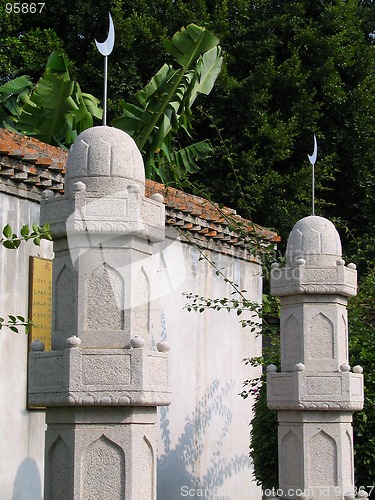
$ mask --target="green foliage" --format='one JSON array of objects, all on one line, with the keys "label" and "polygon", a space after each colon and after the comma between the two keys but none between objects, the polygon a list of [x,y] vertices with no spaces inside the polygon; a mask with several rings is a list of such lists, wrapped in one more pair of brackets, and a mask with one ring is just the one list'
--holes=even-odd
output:
[{"label": "green foliage", "polygon": [[218,45],[219,39],[204,28],[191,24],[175,34],[170,41],[164,39],[164,44],[168,52],[181,67],[175,70],[171,65],[165,64],[142,90],[135,95],[138,105],[123,102],[123,116],[112,121],[113,125],[124,130],[133,136],[144,157],[147,178],[153,179],[157,178],[165,182],[178,179],[185,173],[197,170],[196,159],[206,159],[211,152],[211,148],[208,142],[204,141],[181,148],[179,144],[178,132],[183,132],[190,139],[192,105],[199,94],[209,95],[222,66],[221,49]]},{"label": "green foliage", "polygon": [[93,117],[100,118],[103,112],[98,108],[98,100],[91,95],[82,92],[78,83],[70,79],[68,68],[69,64],[67,59],[63,54],[53,51],[48,60],[44,74],[30,93],[30,81],[25,77],[20,77],[5,84],[0,89],[0,93],[3,97],[3,114],[5,109],[8,111],[8,118],[3,120],[4,125],[21,133],[38,138],[42,141],[53,145],[68,146],[73,143],[79,133],[93,125]]},{"label": "green foliage", "polygon": [[50,233],[50,228],[49,224],[44,224],[43,226],[33,223],[31,230],[28,225],[24,225],[21,229],[19,235],[13,232],[12,227],[8,224],[4,227],[2,233],[4,237],[0,238],[0,244],[8,249],[18,249],[22,241],[27,241],[31,240],[37,246],[39,246],[42,239],[52,240],[52,237]]},{"label": "green foliage", "polygon": [[[192,141],[192,106],[199,94],[208,95],[211,91],[222,66],[221,49],[218,45],[218,38],[203,28],[192,24],[175,34],[171,40],[163,40],[168,52],[181,67],[175,70],[171,65],[165,64],[142,90],[136,93],[138,105],[122,102],[122,116],[113,120],[113,125],[126,131],[133,136],[144,156],[147,177],[152,179],[157,178],[164,182],[180,180],[198,169],[197,160],[204,160],[213,152],[209,141],[205,140],[190,144],[185,144]],[[93,117],[100,118],[103,112],[98,107],[99,101],[90,94],[82,93],[78,83],[70,79],[69,70],[70,63],[62,53],[54,51],[49,58],[44,74],[32,90],[32,82],[27,76],[17,77],[0,87],[0,115],[1,125],[11,130],[36,137],[44,142],[64,147],[72,144],[79,133],[93,125]]]},{"label": "green foliage", "polygon": [[12,332],[17,333],[19,333],[19,327],[24,327],[25,334],[28,334],[30,331],[30,329],[33,324],[31,321],[24,317],[20,315],[14,316],[12,315],[8,315],[8,319],[6,321],[4,318],[0,317],[0,330],[3,328],[9,328]]},{"label": "green foliage", "polygon": [[[250,455],[252,459],[254,470],[254,474],[257,484],[261,485],[263,489],[272,489],[278,485],[278,469],[277,412],[268,409],[267,402],[265,373],[263,372],[261,377],[244,381],[241,395],[245,400],[250,394],[256,398],[253,407],[253,417],[251,422],[250,443]],[[247,366],[264,367],[270,364],[280,366],[279,300],[270,295],[264,295],[262,303],[262,326],[261,330],[262,340],[262,355],[258,357],[245,358],[243,361]]]},{"label": "green foliage", "polygon": [[29,96],[33,87],[33,84],[28,76],[20,76],[0,86],[0,125],[1,127],[15,130],[14,121],[21,113],[22,107]]},{"label": "green foliage", "polygon": [[371,269],[368,274],[361,279],[358,295],[349,302],[349,338],[350,366],[361,365],[364,370],[364,382],[365,402],[364,409],[359,412],[355,412],[353,421],[355,450],[355,476],[357,485],[375,485],[375,369],[375,269]]},{"label": "green foliage", "polygon": [[[283,236],[287,235],[294,222],[311,212],[311,170],[306,153],[311,153],[313,132],[317,134],[319,151],[316,172],[317,213],[330,217],[339,216],[366,231],[365,215],[367,223],[374,219],[374,198],[371,191],[373,173],[370,166],[374,161],[374,149],[369,145],[375,131],[374,110],[375,85],[373,47],[364,30],[364,17],[370,11],[357,1],[310,2],[306,0],[275,2],[261,0],[248,2],[237,1],[230,5],[228,19],[232,22],[228,36],[218,31],[227,62],[215,94],[215,102],[211,101],[211,114],[216,125],[221,131],[236,162],[237,174],[244,196],[238,196],[237,180],[228,165],[224,150],[218,145],[213,161],[206,162],[206,168],[197,174],[197,178],[206,184],[213,196],[243,212],[250,207],[254,220],[268,227],[277,227]],[[212,130],[211,142],[215,146],[218,142]],[[210,125],[203,121],[202,127]]]},{"label": "green foliage", "polygon": [[251,423],[250,442],[250,455],[252,459],[254,470],[254,475],[256,479],[256,483],[261,486],[263,490],[268,489],[276,488],[278,484],[278,441],[277,428],[278,424],[277,417],[277,412],[269,410],[267,406],[266,384],[264,382],[259,389],[255,396],[255,402],[253,406],[253,412],[254,416]]},{"label": "green foliage", "polygon": [[62,50],[63,41],[56,36],[56,32],[47,25],[44,28],[36,27],[36,23],[41,16],[34,14],[27,14],[7,13],[5,8],[6,2],[0,3],[0,31],[1,35],[0,50],[1,69],[0,76],[0,84],[4,83],[21,75],[27,74],[34,80],[44,71],[45,63],[50,53],[54,50]]},{"label": "green foliage", "polygon": [[[31,230],[28,225],[21,226],[20,235],[14,234],[12,228],[8,223],[2,230],[3,237],[0,238],[0,245],[1,245],[8,249],[18,249],[22,241],[27,241],[31,240],[35,245],[39,246],[42,239],[52,240],[49,223],[42,226],[33,223]],[[8,319],[6,320],[0,316],[0,330],[5,327],[16,333],[19,333],[19,327],[25,327],[25,333],[28,334],[33,323],[26,318],[20,315],[8,315]]]},{"label": "green foliage", "polygon": [[189,301],[185,307],[188,311],[203,312],[208,309],[211,309],[217,311],[222,310],[226,310],[227,312],[236,311],[237,316],[241,316],[243,312],[250,312],[250,318],[240,320],[241,327],[249,327],[252,333],[259,331],[259,317],[261,317],[263,312],[262,305],[253,301],[249,301],[245,296],[243,291],[238,291],[237,285],[231,284],[235,290],[230,298],[207,298],[196,294],[188,293],[184,294]]}]

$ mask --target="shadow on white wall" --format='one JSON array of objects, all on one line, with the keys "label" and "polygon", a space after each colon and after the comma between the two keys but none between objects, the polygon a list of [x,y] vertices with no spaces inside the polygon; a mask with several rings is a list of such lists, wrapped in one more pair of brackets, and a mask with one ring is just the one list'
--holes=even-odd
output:
[{"label": "shadow on white wall", "polygon": [[30,458],[27,458],[23,460],[18,468],[14,483],[11,500],[43,500],[40,473],[36,461]]},{"label": "shadow on white wall", "polygon": [[[169,407],[160,407],[160,423],[164,448],[164,452],[158,459],[158,500],[175,500],[184,496],[191,498],[213,497],[217,500],[232,500],[228,495],[220,496],[220,487],[224,485],[225,481],[235,475],[241,470],[248,467],[250,476],[251,464],[249,456],[244,454],[229,458],[223,456],[224,441],[229,431],[232,419],[232,411],[226,404],[228,394],[234,389],[234,381],[229,382],[223,386],[217,378],[210,385],[191,416],[186,416],[184,429],[177,441],[176,445],[172,447],[170,435]],[[211,455],[209,463],[205,471],[199,471],[199,462],[205,451],[205,439],[211,426],[216,426],[221,424],[221,430],[217,434],[217,440],[214,447],[210,441]]]}]

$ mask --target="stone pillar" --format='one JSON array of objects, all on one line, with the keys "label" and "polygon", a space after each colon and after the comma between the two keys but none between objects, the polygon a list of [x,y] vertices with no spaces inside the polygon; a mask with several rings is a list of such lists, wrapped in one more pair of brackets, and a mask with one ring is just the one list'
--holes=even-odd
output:
[{"label": "stone pillar", "polygon": [[274,364],[267,367],[267,394],[268,406],[278,412],[279,491],[285,499],[327,500],[353,498],[354,480],[352,412],[363,408],[363,381],[362,368],[356,365],[352,371],[348,363],[348,337],[347,298],[356,295],[356,272],[354,263],[346,266],[341,257],[341,244],[339,236],[333,224],[322,217],[310,216],[297,222],[288,239],[285,268],[274,263],[271,278],[271,293],[280,298],[281,308],[280,328],[281,354],[281,371],[277,373]]},{"label": "stone pillar", "polygon": [[89,129],[81,133],[70,150],[66,167],[65,196],[55,196],[49,191],[44,193],[41,209],[42,223],[50,223],[54,242],[52,351],[46,353],[37,341],[32,345],[29,362],[29,404],[46,408],[45,500],[77,499],[152,500],[156,499],[156,469],[155,428],[157,405],[170,405],[168,357],[169,346],[164,341],[152,346],[149,326],[151,281],[145,264],[152,255],[153,243],[164,240],[165,222],[163,199],[158,193],[151,199],[145,198],[145,178],[142,158],[133,140],[126,133],[114,128],[104,126]]}]

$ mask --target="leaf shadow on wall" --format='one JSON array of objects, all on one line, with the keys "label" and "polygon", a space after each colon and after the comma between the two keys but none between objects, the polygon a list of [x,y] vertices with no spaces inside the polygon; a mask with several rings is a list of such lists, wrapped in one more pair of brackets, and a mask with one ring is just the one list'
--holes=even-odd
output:
[{"label": "leaf shadow on wall", "polygon": [[[160,407],[160,422],[165,453],[158,458],[158,498],[164,500],[174,500],[181,497],[181,487],[197,490],[211,489],[222,486],[226,480],[245,468],[251,469],[251,460],[247,454],[237,455],[229,459],[225,457],[225,442],[231,425],[233,413],[228,406],[227,394],[233,390],[234,382],[232,381],[222,386],[216,378],[207,389],[191,416],[187,416],[184,429],[173,449],[170,436],[170,421],[168,417],[169,407]],[[209,463],[204,464],[204,474],[199,478],[199,463],[203,453],[208,451],[203,448],[208,445],[204,441],[211,426],[217,427],[220,421],[221,429],[215,442],[211,440],[210,445],[212,449]],[[219,497],[223,499],[228,497]]]}]

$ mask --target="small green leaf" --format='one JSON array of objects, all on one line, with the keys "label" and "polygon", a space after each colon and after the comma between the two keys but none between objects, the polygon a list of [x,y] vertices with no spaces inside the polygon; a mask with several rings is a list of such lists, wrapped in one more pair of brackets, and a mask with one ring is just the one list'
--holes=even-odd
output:
[{"label": "small green leaf", "polygon": [[14,249],[16,248],[13,241],[9,240],[5,240],[7,241],[2,242],[2,244],[5,248],[10,249]]},{"label": "small green leaf", "polygon": [[25,238],[27,238],[30,232],[30,229],[28,225],[24,225],[21,229],[21,236]]},{"label": "small green leaf", "polygon": [[4,227],[3,231],[3,235],[7,238],[11,238],[12,234],[12,229],[10,225],[8,224]]},{"label": "small green leaf", "polygon": [[33,240],[35,241],[33,241],[36,246],[40,246],[41,238],[38,237]]},{"label": "small green leaf", "polygon": [[18,328],[14,326],[10,326],[10,328],[9,326],[10,330],[16,333],[19,333]]}]

